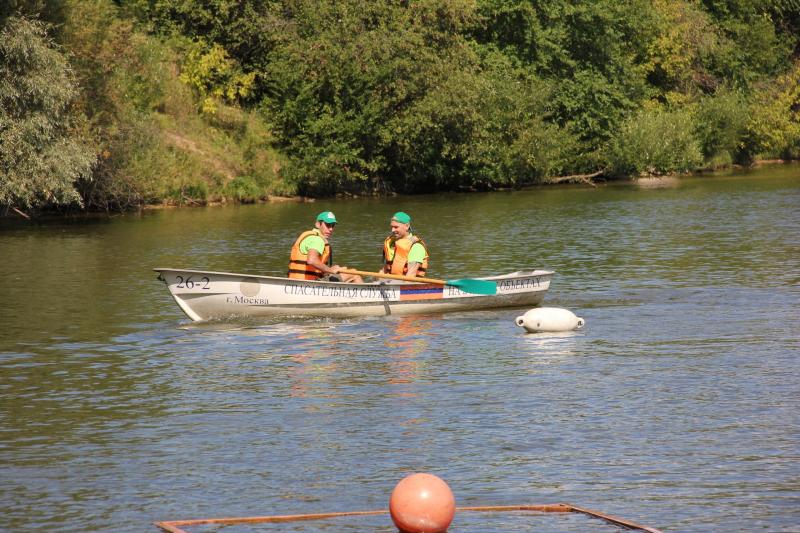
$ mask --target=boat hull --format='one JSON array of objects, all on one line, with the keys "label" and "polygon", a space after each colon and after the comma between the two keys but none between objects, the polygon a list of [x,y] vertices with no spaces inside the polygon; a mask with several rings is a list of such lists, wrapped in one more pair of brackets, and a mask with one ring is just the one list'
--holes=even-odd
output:
[{"label": "boat hull", "polygon": [[264,317],[287,316],[349,317],[423,314],[493,308],[532,306],[540,305],[549,286],[553,272],[541,270],[515,272],[507,275],[481,278],[497,282],[497,294],[488,296],[466,293],[456,287],[402,282],[379,282],[358,284],[303,280],[233,273],[165,268],[156,268],[179,307],[194,321],[235,317]]}]

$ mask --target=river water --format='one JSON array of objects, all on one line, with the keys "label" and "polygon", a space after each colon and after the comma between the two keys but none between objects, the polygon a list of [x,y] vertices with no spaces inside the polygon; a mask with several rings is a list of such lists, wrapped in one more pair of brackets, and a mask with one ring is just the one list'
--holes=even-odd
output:
[{"label": "river water", "polygon": [[[0,223],[0,281],[0,531],[155,531],[156,520],[383,509],[395,484],[410,472],[429,471],[448,481],[460,506],[571,502],[669,531],[800,532],[800,165],[790,165],[637,186],[556,187],[510,192],[149,211],[142,215]],[[365,270],[377,269],[391,213],[407,210],[433,253],[429,275],[449,279],[540,267],[557,271],[544,305],[568,308],[587,321],[583,330],[558,334],[527,334],[513,323],[524,308],[407,318],[190,323],[152,272],[153,266],[283,275],[293,239],[325,208],[340,219],[333,238],[336,262]],[[602,522],[573,516],[477,515],[458,513],[450,531],[604,531]],[[386,516],[292,526],[220,528],[227,531],[393,531]]]}]

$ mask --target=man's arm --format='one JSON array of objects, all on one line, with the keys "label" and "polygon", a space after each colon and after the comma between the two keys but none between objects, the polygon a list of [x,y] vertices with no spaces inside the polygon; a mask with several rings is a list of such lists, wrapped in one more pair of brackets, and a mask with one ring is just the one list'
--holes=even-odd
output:
[{"label": "man's arm", "polygon": [[310,248],[308,251],[307,264],[308,264],[320,270],[326,274],[335,274],[339,272],[339,265],[334,265],[330,267],[321,261],[321,257],[319,253],[316,249]]},{"label": "man's arm", "polygon": [[419,268],[426,255],[426,251],[423,245],[415,242],[409,251],[408,262],[407,276],[416,276]]}]

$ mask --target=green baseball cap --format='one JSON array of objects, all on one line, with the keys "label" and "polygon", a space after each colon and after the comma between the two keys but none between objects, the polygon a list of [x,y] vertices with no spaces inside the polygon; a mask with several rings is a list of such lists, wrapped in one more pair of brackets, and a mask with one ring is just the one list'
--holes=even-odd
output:
[{"label": "green baseball cap", "polygon": [[319,214],[316,219],[317,221],[321,221],[327,224],[335,224],[337,221],[335,216],[333,212],[329,211],[324,211]]},{"label": "green baseball cap", "polygon": [[400,211],[402,212],[397,212],[393,215],[391,220],[394,221],[404,224],[410,224],[411,222],[411,217],[407,213]]}]

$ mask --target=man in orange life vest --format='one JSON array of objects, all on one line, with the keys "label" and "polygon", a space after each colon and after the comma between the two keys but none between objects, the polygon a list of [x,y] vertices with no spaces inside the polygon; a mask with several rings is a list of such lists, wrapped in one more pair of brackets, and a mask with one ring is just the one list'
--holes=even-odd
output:
[{"label": "man in orange life vest", "polygon": [[428,266],[428,254],[426,246],[423,240],[411,232],[411,218],[406,212],[396,212],[390,220],[391,233],[384,242],[383,252],[384,264],[381,272],[417,277],[424,277]]},{"label": "man in orange life vest", "polygon": [[336,223],[335,215],[329,211],[324,211],[317,216],[314,229],[303,232],[296,240],[291,250],[288,274],[289,278],[296,279],[341,281],[345,282],[362,283],[362,278],[357,275],[346,274],[340,272],[341,267],[333,263],[333,257],[329,240],[334,230]]}]

